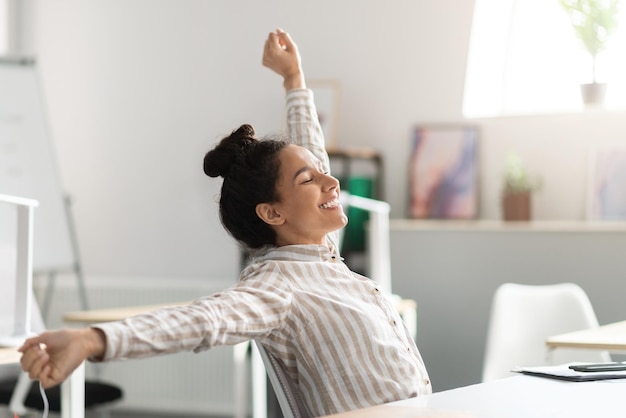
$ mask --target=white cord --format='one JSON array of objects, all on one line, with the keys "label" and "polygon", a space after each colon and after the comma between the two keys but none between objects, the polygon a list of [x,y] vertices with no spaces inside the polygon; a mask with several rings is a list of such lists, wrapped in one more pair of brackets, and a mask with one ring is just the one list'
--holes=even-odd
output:
[{"label": "white cord", "polygon": [[49,404],[48,399],[43,387],[39,381],[39,387],[41,396],[43,401],[44,407],[42,418],[48,418],[49,408]]}]

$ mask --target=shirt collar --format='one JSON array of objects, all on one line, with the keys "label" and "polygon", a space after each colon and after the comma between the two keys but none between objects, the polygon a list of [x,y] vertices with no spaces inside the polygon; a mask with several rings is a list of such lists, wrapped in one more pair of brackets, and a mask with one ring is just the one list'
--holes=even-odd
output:
[{"label": "shirt collar", "polygon": [[256,261],[276,260],[279,261],[327,261],[336,260],[338,256],[332,247],[325,245],[307,244],[309,245],[289,245],[278,247],[271,247],[262,255],[258,257]]}]

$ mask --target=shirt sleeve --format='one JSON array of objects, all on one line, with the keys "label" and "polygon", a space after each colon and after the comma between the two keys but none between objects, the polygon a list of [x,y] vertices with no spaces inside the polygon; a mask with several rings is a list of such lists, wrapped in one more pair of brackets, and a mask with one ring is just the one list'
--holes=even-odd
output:
[{"label": "shirt sleeve", "polygon": [[106,350],[102,361],[138,358],[184,351],[198,352],[220,345],[232,345],[251,339],[260,339],[283,325],[290,310],[293,297],[288,285],[282,278],[274,263],[267,262],[245,271],[240,282],[231,288],[207,297],[200,298],[187,305],[162,308],[149,313],[132,317],[122,321],[96,325],[94,327],[102,330],[106,337]]},{"label": "shirt sleeve", "polygon": [[322,129],[319,120],[314,102],[313,92],[308,89],[295,89],[288,92],[286,98],[286,104],[288,131],[290,137],[294,143],[310,150],[322,163],[325,170],[329,172],[330,168],[329,158],[325,146],[325,141]]},{"label": "shirt sleeve", "polygon": [[[287,125],[289,135],[294,143],[308,149],[320,160],[325,171],[330,173],[330,160],[325,145],[325,140],[318,116],[314,101],[313,92],[309,89],[294,89],[287,92],[286,101]],[[329,246],[335,253],[339,254],[339,231],[333,231],[327,235],[327,241]]]}]

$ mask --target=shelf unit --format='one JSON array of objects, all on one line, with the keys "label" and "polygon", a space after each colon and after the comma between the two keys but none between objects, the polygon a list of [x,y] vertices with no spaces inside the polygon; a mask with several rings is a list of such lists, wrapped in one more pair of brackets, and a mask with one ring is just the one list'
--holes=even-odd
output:
[{"label": "shelf unit", "polygon": [[363,196],[374,198],[380,200],[384,200],[384,175],[383,159],[381,154],[374,150],[365,148],[353,149],[333,149],[328,151],[333,175],[343,181],[342,189],[350,192],[349,186],[347,182],[353,175],[367,176],[373,179],[374,185],[372,196]]},{"label": "shelf unit", "polygon": [[[379,200],[384,200],[384,169],[382,155],[375,150],[364,148],[356,148],[352,149],[333,149],[328,151],[332,175],[340,179],[342,190],[358,196],[367,197]],[[366,275],[366,250],[365,246],[366,238],[365,224],[368,220],[368,215],[364,210],[349,207],[347,211],[350,221],[344,232],[341,252],[347,265],[353,270]]]}]

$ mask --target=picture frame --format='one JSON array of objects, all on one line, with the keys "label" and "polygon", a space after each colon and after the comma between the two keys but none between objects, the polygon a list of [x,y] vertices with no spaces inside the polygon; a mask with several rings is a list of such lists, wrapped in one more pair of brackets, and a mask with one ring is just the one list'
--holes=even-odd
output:
[{"label": "picture frame", "polygon": [[589,155],[589,163],[587,197],[587,219],[595,221],[626,221],[626,146],[620,144],[603,146],[592,149]]},{"label": "picture frame", "polygon": [[409,165],[409,194],[408,217],[412,219],[474,219],[478,217],[479,208],[478,183],[478,127],[471,125],[457,124],[459,125],[427,125],[414,127]]},{"label": "picture frame", "polygon": [[311,80],[307,80],[307,87],[313,91],[318,117],[325,137],[327,149],[332,151],[339,148],[338,139],[338,122],[339,116],[340,94],[341,90],[339,81],[330,79],[315,79]]}]

